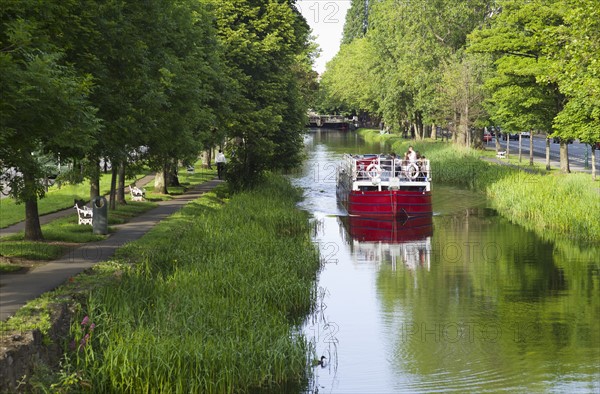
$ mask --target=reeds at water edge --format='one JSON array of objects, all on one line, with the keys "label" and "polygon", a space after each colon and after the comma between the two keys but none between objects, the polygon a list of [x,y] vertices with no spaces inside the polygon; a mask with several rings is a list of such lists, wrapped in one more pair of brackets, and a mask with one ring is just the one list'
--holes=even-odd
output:
[{"label": "reeds at water edge", "polygon": [[307,215],[294,207],[301,195],[284,178],[270,178],[264,185],[250,192],[235,195],[225,204],[220,203],[213,193],[187,206],[178,214],[162,223],[142,239],[123,248],[118,255],[119,262],[130,267],[111,285],[90,292],[84,312],[95,325],[94,337],[84,348],[71,354],[72,368],[82,371],[91,392],[122,392],[217,393],[242,392],[262,387],[276,387],[292,383],[301,384],[307,377],[306,355],[309,346],[296,329],[315,303],[314,283],[320,264],[318,254],[310,239]]}]

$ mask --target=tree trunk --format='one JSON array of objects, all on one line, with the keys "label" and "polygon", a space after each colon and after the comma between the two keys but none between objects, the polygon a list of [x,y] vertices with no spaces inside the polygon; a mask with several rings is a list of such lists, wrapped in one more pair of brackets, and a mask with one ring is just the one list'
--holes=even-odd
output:
[{"label": "tree trunk", "polygon": [[533,146],[534,146],[533,141],[533,135],[534,131],[530,129],[529,153],[529,165],[532,166],[534,165],[534,161]]},{"label": "tree trunk", "polygon": [[453,128],[452,133],[453,139],[453,143],[457,144],[458,142],[459,121],[458,117],[458,113],[455,111],[454,110],[452,128]]},{"label": "tree trunk", "polygon": [[509,134],[507,134],[506,145],[506,158],[509,158],[510,154],[510,139]]},{"label": "tree trunk", "polygon": [[116,209],[116,195],[117,173],[117,169],[113,164],[111,171],[111,183],[109,197],[109,209],[114,210]]},{"label": "tree trunk", "polygon": [[591,156],[591,164],[592,176],[592,180],[596,181],[596,165],[595,154],[596,148],[595,150],[595,145],[592,145]]},{"label": "tree trunk", "polygon": [[419,139],[423,139],[424,135],[424,127],[423,123],[422,114],[419,110],[417,113],[417,119],[416,124],[417,128],[416,130],[417,134],[419,137]]},{"label": "tree trunk", "polygon": [[461,116],[460,123],[458,129],[459,132],[456,134],[460,134],[458,139],[458,143],[463,146],[467,146],[467,140],[466,136],[467,134],[466,125],[464,122],[464,117]]},{"label": "tree trunk", "polygon": [[169,167],[169,177],[167,185],[170,186],[180,187],[181,185],[178,176],[178,160],[174,159],[172,163]]},{"label": "tree trunk", "polygon": [[568,145],[566,141],[562,138],[561,137],[560,146],[560,169],[562,173],[570,173],[570,170],[568,154]]},{"label": "tree trunk", "polygon": [[548,138],[546,138],[546,170],[549,171],[551,170],[550,161],[550,139]]},{"label": "tree trunk", "polygon": [[472,136],[473,138],[473,146],[479,149],[484,149],[484,145],[487,145],[487,142],[484,143],[483,136],[485,129],[478,129],[474,135]]},{"label": "tree trunk", "polygon": [[100,181],[98,176],[93,176],[90,180],[90,201],[99,196],[100,192]]},{"label": "tree trunk", "polygon": [[522,161],[522,136],[519,132],[518,147],[518,160],[520,164]]},{"label": "tree trunk", "polygon": [[37,198],[25,201],[25,232],[24,239],[28,241],[40,241],[44,240],[39,219],[38,209]]},{"label": "tree trunk", "polygon": [[435,123],[432,123],[431,130],[431,139],[433,140],[437,140],[437,127]]},{"label": "tree trunk", "polygon": [[118,167],[118,185],[116,191],[117,192],[116,197],[117,203],[122,205],[127,204],[125,198],[125,167],[126,165],[124,161],[121,161]]},{"label": "tree trunk", "polygon": [[164,194],[168,194],[167,185],[167,170],[163,164],[163,168],[159,171],[157,171],[155,176],[154,191],[158,193]]},{"label": "tree trunk", "polygon": [[99,160],[95,158],[90,158],[91,164],[95,167],[91,169],[90,178],[90,201],[92,201],[95,197],[99,196],[100,190],[100,171],[101,171],[100,167]]},{"label": "tree trunk", "polygon": [[472,146],[471,141],[472,143],[472,139],[469,121],[469,111],[470,109],[468,104],[468,100],[466,100],[466,104],[464,106],[464,113],[462,117],[461,116],[461,120],[464,119],[465,139],[465,146],[469,147],[470,148]]},{"label": "tree trunk", "polygon": [[[25,202],[25,230],[24,239],[28,241],[42,241],[43,239],[39,217],[37,199],[37,194],[32,197],[29,197]],[[23,176],[24,185],[26,190],[35,190],[36,178],[24,173]]]},{"label": "tree trunk", "polygon": [[210,148],[206,150],[204,156],[205,161],[205,165],[207,169],[212,169],[211,160],[212,162],[212,148]]},{"label": "tree trunk", "polygon": [[501,134],[499,130],[496,130],[495,135],[495,144],[496,152],[499,152],[501,148],[500,140],[501,136]]}]

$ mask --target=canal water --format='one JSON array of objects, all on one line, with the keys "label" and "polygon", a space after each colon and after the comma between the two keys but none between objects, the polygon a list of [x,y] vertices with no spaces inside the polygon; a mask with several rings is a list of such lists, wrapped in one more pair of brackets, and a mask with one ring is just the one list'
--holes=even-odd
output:
[{"label": "canal water", "polygon": [[304,331],[314,350],[312,358],[326,357],[324,366],[316,365],[308,391],[312,393],[492,392],[545,392],[600,393],[600,248],[574,245],[567,241],[545,241],[498,214],[484,196],[447,185],[433,184],[433,216],[430,221],[375,222],[347,216],[344,208],[337,203],[335,193],[335,172],[342,153],[376,153],[389,151],[384,145],[368,146],[357,134],[322,130],[308,134],[305,141],[308,157],[302,171],[293,177],[293,182],[304,189],[306,198],[302,205],[313,217],[314,241],[320,252],[323,265],[318,281],[318,300],[315,312],[305,324]]}]

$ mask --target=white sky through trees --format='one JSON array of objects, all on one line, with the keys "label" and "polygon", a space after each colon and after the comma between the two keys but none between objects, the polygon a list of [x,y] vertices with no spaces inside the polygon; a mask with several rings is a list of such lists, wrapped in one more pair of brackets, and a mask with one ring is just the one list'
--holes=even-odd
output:
[{"label": "white sky through trees", "polygon": [[317,58],[313,67],[320,75],[324,72],[326,63],[338,52],[342,35],[346,14],[351,4],[351,0],[297,0],[296,5],[309,24],[312,30],[312,34],[316,37],[316,41],[321,51],[321,55]]}]

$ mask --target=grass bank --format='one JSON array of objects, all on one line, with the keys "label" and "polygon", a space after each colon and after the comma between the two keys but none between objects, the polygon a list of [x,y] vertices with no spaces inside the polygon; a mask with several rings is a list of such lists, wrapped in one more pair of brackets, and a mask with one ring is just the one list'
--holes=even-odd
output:
[{"label": "grass bank", "polygon": [[410,144],[417,150],[424,153],[432,162],[434,183],[457,185],[486,193],[500,213],[514,222],[524,227],[536,231],[543,239],[552,239],[557,235],[594,243],[600,242],[600,221],[597,216],[600,211],[600,184],[591,180],[591,176],[584,174],[564,174],[540,171],[528,172],[521,169],[492,163],[482,160],[481,156],[492,154],[439,141],[409,141],[393,135],[381,135],[376,131],[363,129],[361,133],[366,140],[386,139],[394,151],[398,153],[405,152]]},{"label": "grass bank", "polygon": [[[54,382],[53,390],[104,392],[134,392],[205,393],[242,392],[260,388],[280,388],[291,382],[300,383],[306,378],[308,345],[296,329],[313,306],[316,274],[320,266],[318,254],[311,242],[307,215],[294,207],[302,194],[282,178],[271,178],[255,190],[228,198],[222,190],[206,194],[157,226],[143,238],[120,249],[114,261],[96,266],[94,275],[81,275],[68,284],[85,295],[72,328],[71,347],[66,356],[61,373]],[[95,276],[100,284],[93,285]]]}]

